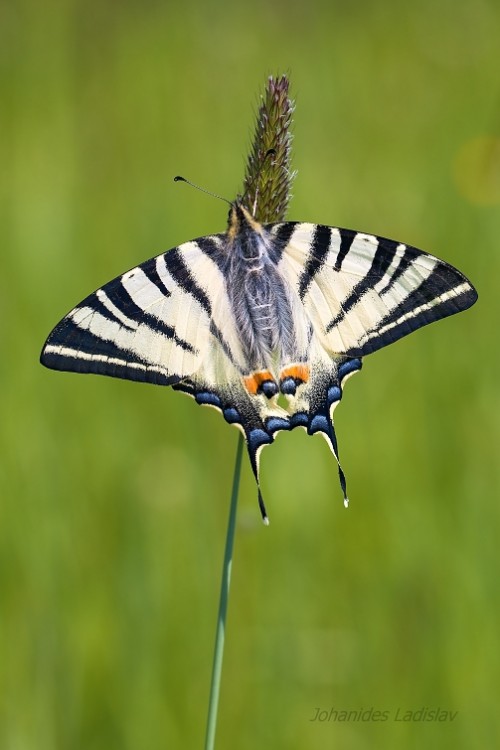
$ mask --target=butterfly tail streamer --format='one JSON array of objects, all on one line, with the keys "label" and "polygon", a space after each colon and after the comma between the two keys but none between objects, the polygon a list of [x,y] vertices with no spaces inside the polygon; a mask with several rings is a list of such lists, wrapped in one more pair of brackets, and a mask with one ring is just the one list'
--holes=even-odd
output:
[{"label": "butterfly tail streamer", "polygon": [[346,478],[340,461],[338,444],[333,422],[333,412],[343,396],[343,387],[347,379],[360,370],[362,366],[362,358],[346,358],[339,363],[334,363],[329,369],[322,367],[318,375],[312,380],[307,396],[308,407],[307,414],[296,414],[292,419],[293,426],[302,426],[306,428],[308,435],[320,434],[326,441],[337,463],[340,486],[343,494],[344,505],[347,509],[349,503]]},{"label": "butterfly tail streamer", "polygon": [[257,487],[257,493],[258,503],[264,525],[269,525],[269,520],[260,485],[260,455],[263,448],[267,445],[273,442],[274,438],[265,429],[255,429],[246,433],[246,442],[250,463]]},{"label": "butterfly tail streamer", "polygon": [[344,504],[347,508],[349,501],[347,494],[346,478],[340,462],[339,454],[337,437],[334,429],[334,425],[332,420],[330,420],[330,426],[331,432],[329,436],[329,440],[332,450],[337,461],[338,466],[338,470],[340,485],[343,493],[344,499]]},{"label": "butterfly tail streamer", "polygon": [[267,513],[267,512],[259,484],[258,487],[258,501],[259,507],[264,525],[268,526],[269,524],[269,519]]},{"label": "butterfly tail streamer", "polygon": [[350,500],[348,499],[346,478],[340,462],[337,439],[332,419],[329,414],[317,414],[311,421],[308,431],[309,436],[320,433],[326,441],[338,464],[338,472],[340,485],[343,495],[344,501],[344,505],[347,509]]}]

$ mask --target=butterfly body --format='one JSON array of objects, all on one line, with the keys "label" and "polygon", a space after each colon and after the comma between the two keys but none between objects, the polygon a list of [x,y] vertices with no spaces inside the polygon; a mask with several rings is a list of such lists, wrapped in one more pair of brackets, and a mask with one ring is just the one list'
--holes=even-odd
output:
[{"label": "butterfly body", "polygon": [[228,266],[224,277],[232,282],[226,284],[227,292],[235,317],[235,322],[246,359],[246,367],[251,371],[267,370],[271,371],[284,362],[296,358],[298,344],[295,331],[301,327],[294,326],[291,292],[277,267],[277,254],[274,241],[270,232],[256,221],[242,205],[236,204],[231,209],[227,242]]},{"label": "butterfly body", "polygon": [[[199,238],[181,245],[126,272],[93,293],[69,313],[50,334],[42,352],[41,363],[55,369],[89,372],[166,385],[191,395],[200,404],[219,408],[227,422],[237,425],[244,433],[254,475],[259,486],[259,455],[262,447],[273,442],[276,432],[302,426],[310,434],[322,433],[338,462],[337,443],[332,420],[333,410],[340,400],[345,379],[361,368],[361,358],[422,326],[472,306],[478,295],[463,274],[444,262],[411,246],[363,233],[320,225],[295,222],[260,225],[244,205],[238,200],[231,205],[227,233]],[[347,503],[345,478],[339,463],[340,483]],[[263,517],[267,519],[259,488],[259,501]]]}]

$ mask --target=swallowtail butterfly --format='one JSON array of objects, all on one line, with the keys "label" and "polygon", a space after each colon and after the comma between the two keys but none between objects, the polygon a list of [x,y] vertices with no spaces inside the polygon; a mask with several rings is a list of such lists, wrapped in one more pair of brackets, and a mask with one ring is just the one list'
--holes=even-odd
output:
[{"label": "swallowtail butterfly", "polygon": [[[469,308],[477,299],[476,291],[464,275],[448,264],[409,245],[361,232],[308,223],[290,222],[260,225],[239,199],[231,204],[227,232],[189,241],[130,270],[98,289],[68,313],[49,335],[42,352],[41,363],[53,369],[99,374],[168,386],[194,397],[197,403],[218,408],[228,423],[237,425],[244,433],[264,521],[267,517],[259,486],[259,455],[262,448],[272,443],[277,432],[301,426],[311,435],[322,434],[339,463],[337,443],[332,420],[333,411],[341,398],[345,380],[360,369],[363,357],[432,322]],[[340,482],[347,506],[346,480],[339,462]]]}]

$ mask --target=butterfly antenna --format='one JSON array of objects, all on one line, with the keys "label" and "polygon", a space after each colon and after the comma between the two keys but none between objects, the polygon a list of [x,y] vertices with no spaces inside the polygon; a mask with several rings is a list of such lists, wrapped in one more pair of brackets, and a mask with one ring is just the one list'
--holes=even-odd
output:
[{"label": "butterfly antenna", "polygon": [[199,186],[187,179],[179,175],[174,177],[174,182],[183,182],[200,191],[211,196],[219,199],[227,203],[231,206],[233,204],[229,200],[217,194]]}]

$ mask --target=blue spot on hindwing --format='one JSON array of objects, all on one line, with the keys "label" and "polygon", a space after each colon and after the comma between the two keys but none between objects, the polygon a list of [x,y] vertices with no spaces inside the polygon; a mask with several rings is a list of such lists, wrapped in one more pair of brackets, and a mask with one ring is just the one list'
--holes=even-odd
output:
[{"label": "blue spot on hindwing", "polygon": [[294,378],[290,377],[286,377],[281,381],[280,385],[280,389],[283,394],[288,395],[295,395],[297,387],[296,383]]},{"label": "blue spot on hindwing", "polygon": [[362,366],[362,362],[360,358],[355,358],[347,361],[341,364],[338,369],[338,375],[340,382],[349,374],[356,371],[360,370]]},{"label": "blue spot on hindwing", "polygon": [[317,432],[322,432],[329,435],[331,431],[331,425],[329,419],[325,415],[321,414],[314,415],[309,424],[308,433],[313,436]]},{"label": "blue spot on hindwing", "polygon": [[208,405],[212,405],[216,407],[221,408],[221,401],[219,397],[215,393],[207,392],[200,392],[195,394],[195,399],[198,404]]},{"label": "blue spot on hindwing", "polygon": [[233,407],[229,407],[224,409],[223,415],[226,421],[231,424],[234,423],[241,423],[239,412]]},{"label": "blue spot on hindwing", "polygon": [[281,430],[289,430],[291,427],[289,419],[278,417],[270,417],[265,421],[266,428],[269,432],[274,433]]},{"label": "blue spot on hindwing", "polygon": [[278,387],[277,383],[271,380],[263,382],[258,391],[263,393],[267,398],[271,398],[278,393]]},{"label": "blue spot on hindwing", "polygon": [[247,438],[248,444],[250,449],[255,453],[261,445],[269,444],[273,442],[272,436],[266,431],[259,428],[255,428],[247,433]]},{"label": "blue spot on hindwing", "polygon": [[309,418],[307,412],[298,412],[293,414],[290,420],[291,429],[298,426],[302,426],[307,427],[309,424]]},{"label": "blue spot on hindwing", "polygon": [[342,392],[339,386],[333,385],[328,389],[327,398],[328,405],[329,407],[334,403],[340,400],[342,395]]}]

